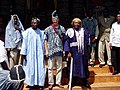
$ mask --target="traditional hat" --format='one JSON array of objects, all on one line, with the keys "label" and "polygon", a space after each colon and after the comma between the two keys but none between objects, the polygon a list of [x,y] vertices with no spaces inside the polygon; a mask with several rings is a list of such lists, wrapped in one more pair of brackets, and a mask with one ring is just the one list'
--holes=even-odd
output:
[{"label": "traditional hat", "polygon": [[72,26],[75,21],[76,21],[80,23],[82,23],[81,19],[77,18],[74,18],[71,23]]},{"label": "traditional hat", "polygon": [[117,14],[120,14],[120,12],[119,10]]},{"label": "traditional hat", "polygon": [[117,16],[120,16],[120,11],[118,11],[117,14]]},{"label": "traditional hat", "polygon": [[40,19],[36,17],[33,17],[32,20],[38,20],[36,21],[40,22]]},{"label": "traditional hat", "polygon": [[55,9],[52,13],[52,18],[59,18],[58,15],[57,11]]}]

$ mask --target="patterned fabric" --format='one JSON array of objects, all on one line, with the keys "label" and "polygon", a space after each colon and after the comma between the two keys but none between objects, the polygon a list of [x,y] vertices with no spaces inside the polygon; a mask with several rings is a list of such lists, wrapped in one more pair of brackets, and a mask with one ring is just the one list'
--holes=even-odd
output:
[{"label": "patterned fabric", "polygon": [[[51,57],[55,55],[61,55],[63,50],[63,44],[62,44],[62,40],[61,39],[62,38],[62,34],[65,33],[65,30],[63,26],[60,25],[60,26],[58,26],[56,27],[56,32],[54,30],[52,26],[50,26],[45,29],[45,33],[47,37],[47,41],[48,41],[48,50],[49,50],[49,55]],[[57,32],[57,33],[56,33]]]},{"label": "patterned fabric", "polygon": [[23,86],[20,85],[20,82],[22,81],[17,80],[19,81],[14,81],[9,79],[8,77],[9,73],[10,72],[6,70],[2,70],[1,72],[0,70],[0,90],[23,90]]}]

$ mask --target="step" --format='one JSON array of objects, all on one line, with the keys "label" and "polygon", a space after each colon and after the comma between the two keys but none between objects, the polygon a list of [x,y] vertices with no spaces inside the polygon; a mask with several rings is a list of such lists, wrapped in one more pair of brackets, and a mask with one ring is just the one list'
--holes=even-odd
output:
[{"label": "step", "polygon": [[[99,65],[95,65],[94,67],[88,66],[89,70],[90,71],[94,71],[96,73],[113,73],[113,68],[108,66],[109,65],[106,65],[101,68],[100,69]],[[67,62],[64,61],[63,64],[63,69],[66,68],[67,68]],[[48,68],[48,65],[46,63],[46,68]],[[56,69],[54,66],[54,71]]]},{"label": "step", "polygon": [[[91,89],[79,86],[76,86],[72,87],[72,90],[120,90],[120,82],[115,83],[117,82],[108,82],[106,83],[95,83],[90,85],[91,87]],[[68,85],[64,85],[64,88],[60,88],[56,86],[55,87],[54,86],[52,90],[68,90],[67,86],[68,88]],[[26,88],[26,85],[24,85],[24,90],[40,90],[38,89],[32,89]],[[49,90],[48,87],[47,88],[46,86],[44,90]]]},{"label": "step", "polygon": [[89,80],[89,83],[96,83],[109,82],[120,82],[120,74],[116,75],[112,75],[111,73],[101,73],[93,75],[91,74],[90,76],[88,80]]},{"label": "step", "polygon": [[[120,74],[116,75],[112,75],[112,73],[108,71],[109,67],[106,66],[102,68],[96,67],[90,67],[90,72],[89,70],[90,74],[88,81],[89,79],[89,83],[92,83],[90,84],[95,83],[110,82],[108,81],[115,82],[120,82]],[[62,84],[65,84],[63,85],[68,84],[68,82],[69,82],[67,73],[66,68],[63,68],[63,72],[62,75],[63,73],[62,78]],[[55,79],[56,71],[56,70],[54,70],[54,77]],[[46,78],[46,84],[48,79],[46,75],[47,80]],[[98,69],[102,71],[97,71]]]},{"label": "step", "polygon": [[[116,75],[112,75],[112,73],[100,73],[96,74],[90,74],[89,79],[88,80],[90,84],[97,83],[110,82],[120,82],[120,74]],[[69,80],[67,76],[68,75],[64,75],[64,73],[62,77],[61,83],[64,85],[68,84]],[[48,77],[46,77],[46,80],[45,85],[49,84],[48,83]],[[78,82],[81,80],[76,81]],[[55,77],[54,76],[54,78],[55,78]]]},{"label": "step", "polygon": [[[91,67],[89,66],[90,75],[89,80],[88,78],[90,85],[91,83],[92,90],[120,90],[120,74],[116,75],[112,75],[113,71],[113,68],[109,68],[106,64],[104,67],[100,68],[99,69],[99,65],[95,65],[97,66]],[[65,88],[63,89],[58,88],[60,87],[55,86],[53,89],[54,90],[68,90],[67,87],[68,82],[69,82],[67,74],[66,66],[66,62],[64,62],[63,65],[63,71],[62,80],[62,84],[63,84]],[[74,86],[72,90],[85,90],[79,86]],[[46,74],[46,78],[45,87],[48,87],[48,78]],[[55,67],[54,69],[54,78],[56,74],[56,72]],[[29,90],[29,88],[24,88],[24,90]],[[79,80],[77,81],[79,85],[79,83],[80,81]],[[48,88],[43,89],[46,90],[48,90]],[[87,90],[89,89],[84,89]]]},{"label": "step", "polygon": [[[88,79],[90,83],[96,83],[100,82],[98,83],[103,82],[110,82],[108,81],[116,82],[120,82],[120,74],[116,75],[112,75],[112,73],[98,73],[96,74],[90,74],[89,79]],[[68,83],[68,77],[64,75],[63,76],[62,82],[63,84],[66,83],[64,84]]]},{"label": "step", "polygon": [[94,67],[90,67],[89,65],[89,71],[92,71],[96,73],[113,73],[113,68],[108,66],[109,65],[106,65],[101,68],[100,69],[99,65],[95,65]]},{"label": "step", "polygon": [[[116,90],[120,90],[120,81],[119,83],[117,82],[118,83],[114,82],[109,82],[105,83],[96,83],[89,85],[91,86],[91,90]],[[71,89],[73,90],[90,90],[90,89],[81,88],[80,86],[76,86]]]},{"label": "step", "polygon": [[[113,68],[108,66],[109,65],[106,65],[101,68],[100,69],[99,65],[95,65],[94,67],[89,66],[88,69],[89,67],[89,71],[91,71],[92,73],[92,71],[96,73],[113,73]],[[64,61],[63,64],[63,69],[67,67],[67,62]],[[48,63],[46,61],[46,68],[48,68]],[[54,70],[56,69],[54,66]],[[53,71],[55,72],[57,71]],[[54,74],[55,76],[55,73]]]},{"label": "step", "polygon": [[[110,82],[110,81],[113,82],[120,82],[120,74],[116,75],[112,75],[111,73],[102,73],[104,74],[99,73],[101,74],[91,75],[90,74],[88,81],[90,82],[88,83],[94,84],[92,83],[97,83]],[[62,84],[68,84],[69,80],[68,81],[68,77],[64,77],[64,75],[62,79]],[[78,81],[79,81],[79,80],[78,79]]]}]

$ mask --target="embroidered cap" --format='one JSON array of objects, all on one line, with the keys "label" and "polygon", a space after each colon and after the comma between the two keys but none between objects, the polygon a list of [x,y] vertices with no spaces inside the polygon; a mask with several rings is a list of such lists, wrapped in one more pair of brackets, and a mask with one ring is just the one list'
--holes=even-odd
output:
[{"label": "embroidered cap", "polygon": [[117,14],[120,14],[120,12],[119,10]]},{"label": "embroidered cap", "polygon": [[117,14],[118,18],[120,15],[120,11],[118,11]]},{"label": "embroidered cap", "polygon": [[58,15],[57,11],[55,9],[52,13],[52,18],[59,18]]},{"label": "embroidered cap", "polygon": [[34,17],[33,16],[32,21],[37,20],[37,22],[40,22],[40,19],[36,17]]}]

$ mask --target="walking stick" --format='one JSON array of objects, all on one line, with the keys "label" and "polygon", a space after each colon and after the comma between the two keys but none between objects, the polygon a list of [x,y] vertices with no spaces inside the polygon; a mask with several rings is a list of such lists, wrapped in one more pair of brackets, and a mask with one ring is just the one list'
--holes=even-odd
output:
[{"label": "walking stick", "polygon": [[70,70],[70,74],[69,81],[69,85],[68,90],[71,90],[72,78],[73,66],[73,58],[71,57]]}]

